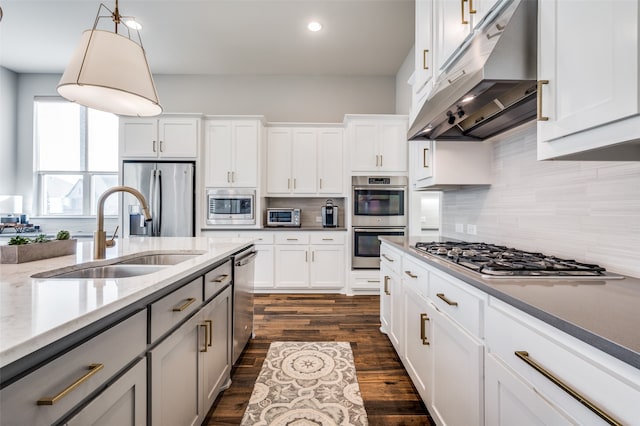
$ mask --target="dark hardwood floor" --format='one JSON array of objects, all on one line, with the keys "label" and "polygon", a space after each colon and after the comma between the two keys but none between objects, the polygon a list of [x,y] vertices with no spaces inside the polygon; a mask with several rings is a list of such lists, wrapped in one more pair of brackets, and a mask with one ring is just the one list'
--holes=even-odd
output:
[{"label": "dark hardwood floor", "polygon": [[379,296],[366,296],[278,294],[274,295],[255,295],[255,338],[250,341],[233,370],[231,387],[221,394],[205,420],[204,425],[239,425],[271,341],[351,341],[359,385],[370,425],[430,425],[434,424],[386,335],[379,332]]}]

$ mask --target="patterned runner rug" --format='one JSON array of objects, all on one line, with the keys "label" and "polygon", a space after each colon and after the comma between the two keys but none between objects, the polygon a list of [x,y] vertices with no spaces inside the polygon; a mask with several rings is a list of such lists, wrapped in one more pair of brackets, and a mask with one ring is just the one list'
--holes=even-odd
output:
[{"label": "patterned runner rug", "polygon": [[302,426],[325,426],[342,425],[364,426],[368,425],[367,417],[360,394],[351,348],[349,342],[272,342],[255,385],[249,404],[244,414],[241,425]]}]

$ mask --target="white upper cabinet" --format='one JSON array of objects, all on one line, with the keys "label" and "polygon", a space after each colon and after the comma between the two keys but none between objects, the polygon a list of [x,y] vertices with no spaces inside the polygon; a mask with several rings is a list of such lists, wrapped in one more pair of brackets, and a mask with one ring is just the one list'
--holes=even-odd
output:
[{"label": "white upper cabinet", "polygon": [[472,29],[472,15],[470,12],[470,3],[466,0],[435,0],[434,9],[435,17],[434,21],[435,27],[435,67],[436,77],[441,71],[443,66],[447,60],[456,50],[470,33]]},{"label": "white upper cabinet", "polygon": [[620,143],[640,139],[639,36],[639,2],[635,0],[605,1],[573,1],[545,0],[539,2],[538,89],[538,159],[570,159],[625,160],[640,159],[640,151],[636,145]]},{"label": "white upper cabinet", "polygon": [[433,0],[415,0],[415,70],[413,80],[413,111],[417,112],[417,110],[425,101],[433,85],[434,67],[433,57],[434,53],[433,46]]},{"label": "white upper cabinet", "polygon": [[205,144],[204,151],[205,187],[250,187],[254,188],[258,186],[258,167],[260,135],[262,131],[261,121],[257,119],[237,120],[227,120],[207,119],[205,123]]},{"label": "white upper cabinet", "polygon": [[120,148],[120,156],[127,158],[144,158],[148,159],[171,158],[196,158],[198,154],[198,147],[200,140],[200,118],[174,117],[166,116],[159,118],[140,118],[124,117],[120,119],[120,132],[119,136]]},{"label": "white upper cabinet", "polygon": [[348,144],[350,148],[351,172],[407,172],[407,117],[402,115],[347,115],[346,119]]},{"label": "white upper cabinet", "polygon": [[273,195],[285,195],[292,194],[309,195],[322,194],[343,195],[343,145],[342,128],[324,128],[301,126],[278,126],[269,128],[267,139],[267,193]]}]

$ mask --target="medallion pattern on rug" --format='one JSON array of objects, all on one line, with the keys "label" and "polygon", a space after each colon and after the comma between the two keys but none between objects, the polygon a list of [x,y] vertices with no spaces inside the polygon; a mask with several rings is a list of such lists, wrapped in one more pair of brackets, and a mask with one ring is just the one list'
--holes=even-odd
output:
[{"label": "medallion pattern on rug", "polygon": [[364,426],[369,425],[358,385],[352,351],[349,342],[272,342],[258,377],[241,425],[300,426]]}]

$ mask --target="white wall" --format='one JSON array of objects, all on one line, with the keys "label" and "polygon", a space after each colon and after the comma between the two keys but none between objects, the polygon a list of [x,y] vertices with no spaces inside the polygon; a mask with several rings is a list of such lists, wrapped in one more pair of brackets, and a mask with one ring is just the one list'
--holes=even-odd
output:
[{"label": "white wall", "polygon": [[15,194],[17,152],[16,148],[17,144],[17,89],[18,75],[4,67],[0,67],[0,157],[2,161],[0,168],[0,194],[5,195]]},{"label": "white wall", "polygon": [[408,82],[408,80],[414,71],[415,65],[414,47],[408,53],[404,61],[396,75],[395,87],[396,93],[396,100],[395,113],[400,114],[409,115],[412,98],[412,89]]},{"label": "white wall", "polygon": [[[488,188],[445,192],[443,196],[443,233],[448,237],[486,241],[599,264],[614,272],[640,277],[640,166],[640,162],[614,162],[536,161],[536,127],[534,121],[495,138],[493,142],[493,184]],[[455,233],[455,223],[477,225],[477,236]]]}]

